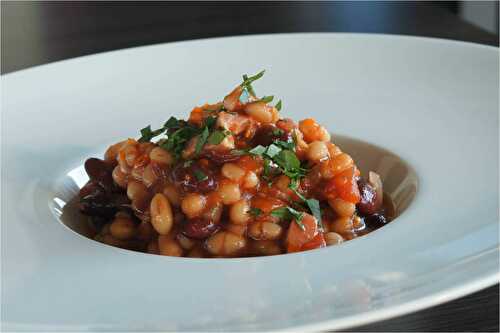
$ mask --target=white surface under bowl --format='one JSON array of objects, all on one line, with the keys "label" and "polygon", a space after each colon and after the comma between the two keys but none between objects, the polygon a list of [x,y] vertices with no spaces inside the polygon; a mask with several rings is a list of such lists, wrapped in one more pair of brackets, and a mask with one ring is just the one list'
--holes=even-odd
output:
[{"label": "white surface under bowl", "polygon": [[[2,330],[211,330],[338,329],[395,316],[456,298],[498,282],[498,93],[499,53],[497,48],[433,39],[361,34],[292,34],[213,39],[158,45],[95,55],[51,64],[2,76],[2,212]],[[51,210],[69,172],[78,168],[85,158],[102,152],[106,145],[138,134],[138,130],[148,124],[159,125],[171,115],[185,117],[193,106],[218,99],[238,83],[241,73],[253,73],[265,67],[266,77],[254,85],[258,93],[278,95],[284,102],[282,115],[296,119],[314,117],[334,133],[372,143],[400,157],[418,177],[418,192],[403,214],[383,229],[339,246],[290,255],[225,260],[181,259],[143,254],[109,247],[81,237],[61,224]],[[385,181],[391,183],[391,173],[385,174]]]}]

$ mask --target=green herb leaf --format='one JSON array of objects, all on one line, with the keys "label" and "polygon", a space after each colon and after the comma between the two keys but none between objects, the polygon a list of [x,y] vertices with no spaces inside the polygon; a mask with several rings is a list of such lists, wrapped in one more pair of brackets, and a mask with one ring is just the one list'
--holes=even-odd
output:
[{"label": "green herb leaf", "polygon": [[269,214],[276,217],[277,217],[282,220],[291,220],[293,219],[299,226],[302,230],[305,230],[305,228],[301,221],[302,221],[304,214],[303,212],[300,212],[292,208],[287,206],[288,207],[282,207],[274,210]]},{"label": "green herb leaf", "polygon": [[209,135],[209,131],[207,126],[203,130],[196,143],[195,150],[195,156],[199,155],[199,154],[201,151],[206,142]]},{"label": "green herb leaf", "polygon": [[292,172],[296,170],[300,169],[300,162],[299,160],[293,151],[287,150],[283,150],[273,158],[274,162],[280,166],[286,173],[286,171],[290,171]]},{"label": "green herb leaf", "polygon": [[[249,77],[245,74],[244,76],[243,74],[243,81],[241,85],[240,86],[246,89],[250,95],[255,97],[256,95],[251,84],[253,82],[261,78],[264,74],[265,70],[263,70],[257,74],[253,76]],[[241,101],[241,95],[240,97],[240,103]]]},{"label": "green herb leaf", "polygon": [[141,142],[148,142],[154,137],[153,132],[151,129],[151,127],[150,125],[140,130],[141,136],[138,141]]},{"label": "green herb leaf", "polygon": [[271,158],[272,158],[276,155],[282,151],[282,149],[276,145],[275,144],[270,144],[266,150],[265,154]]},{"label": "green herb leaf", "polygon": [[253,90],[250,85],[250,87],[244,87],[241,94],[240,95],[239,100],[241,104],[245,104],[248,103],[250,95],[253,94]]},{"label": "green herb leaf", "polygon": [[141,136],[138,141],[141,142],[147,142],[151,141],[151,139],[163,133],[166,129],[167,128],[163,127],[159,129],[153,131],[150,125],[148,125],[148,126],[140,130]]},{"label": "green herb leaf", "polygon": [[208,180],[208,176],[200,170],[196,169],[195,168],[193,172],[195,177],[199,182],[206,180],[207,178]]},{"label": "green herb leaf", "polygon": [[274,143],[275,144],[281,147],[281,148],[293,151],[295,151],[296,147],[295,143],[291,137],[289,141],[277,140],[275,140]]},{"label": "green herb leaf", "polygon": [[168,136],[168,139],[161,143],[160,147],[168,151],[172,152],[177,159],[179,157],[187,142],[189,140],[194,136],[199,134],[199,129],[194,127],[186,126],[187,127],[182,127],[176,130],[175,132]]},{"label": "green herb leaf", "polygon": [[276,103],[275,108],[279,111],[281,111],[282,106],[282,102],[280,99],[277,104]]},{"label": "green herb leaf", "polygon": [[285,133],[284,130],[277,128],[272,131],[273,136],[279,137],[283,135]]},{"label": "green herb leaf", "polygon": [[214,127],[217,118],[213,116],[210,116],[206,118],[204,123],[204,127],[208,127],[206,128],[211,129]]},{"label": "green herb leaf", "polygon": [[252,216],[256,217],[262,214],[262,210],[258,208],[250,208],[249,212]]},{"label": "green herb leaf", "polygon": [[277,217],[282,220],[287,220],[291,218],[291,216],[287,208],[288,207],[282,207],[280,208],[275,209],[269,214],[272,216]]},{"label": "green herb leaf", "polygon": [[322,222],[321,211],[319,203],[319,201],[315,199],[311,198],[310,199],[306,199],[305,201],[311,212],[316,219],[319,227],[322,230],[324,230]]},{"label": "green herb leaf", "polygon": [[260,155],[258,156],[263,155],[266,150],[266,148],[264,146],[260,145],[257,146],[249,150],[248,153],[255,155]]},{"label": "green herb leaf", "polygon": [[168,129],[171,128],[178,128],[182,126],[182,122],[178,120],[178,119],[174,117],[170,117],[164,125],[164,128]]},{"label": "green herb leaf", "polygon": [[259,79],[264,75],[265,71],[266,70],[262,70],[262,71],[253,76],[249,77],[247,75],[243,75],[243,80],[244,80],[241,86],[247,86],[253,82]]},{"label": "green herb leaf", "polygon": [[298,191],[298,184],[299,182],[297,178],[292,178],[290,183],[288,187],[298,196],[300,200],[305,201],[306,201],[306,198],[299,192]]},{"label": "green herb leaf", "polygon": [[188,160],[184,162],[183,165],[184,168],[188,168],[193,162],[193,160]]},{"label": "green herb leaf", "polygon": [[213,132],[212,132],[208,138],[207,142],[212,145],[217,145],[221,143],[224,139],[226,136],[226,134],[222,131],[217,130]]},{"label": "green herb leaf", "polygon": [[249,151],[245,149],[235,149],[231,151],[231,154],[234,155],[244,155],[249,153]]},{"label": "green herb leaf", "polygon": [[[264,159],[264,163],[263,176],[264,179],[269,181],[270,180],[269,177],[271,176],[273,168],[272,167],[272,161],[268,159]],[[272,184],[272,182],[268,182],[268,185]]]},{"label": "green herb leaf", "polygon": [[305,202],[307,206],[313,215],[317,220],[318,221],[318,225],[322,231],[323,230],[324,230],[322,222],[321,211],[320,207],[319,202],[318,200],[313,198],[307,199],[299,192],[298,191],[298,179],[292,179],[289,185],[289,188],[293,190],[296,195],[304,202]]},{"label": "green herb leaf", "polygon": [[260,101],[266,103],[267,103],[271,102],[274,98],[274,96],[265,96],[261,98],[260,97]]}]

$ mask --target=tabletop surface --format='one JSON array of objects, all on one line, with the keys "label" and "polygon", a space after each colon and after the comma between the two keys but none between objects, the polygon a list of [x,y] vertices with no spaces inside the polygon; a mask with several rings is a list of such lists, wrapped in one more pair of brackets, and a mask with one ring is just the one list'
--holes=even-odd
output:
[{"label": "tabletop surface", "polygon": [[[89,3],[83,2],[17,2],[1,1],[1,74],[60,60],[117,49],[182,40],[224,36],[269,33],[302,32],[354,32],[398,34],[445,38],[498,46],[498,37],[461,20],[452,10],[453,3],[418,2],[272,2],[244,3],[192,2],[188,3],[164,2]],[[415,313],[351,329],[353,331],[499,331],[499,284],[465,297]]]}]

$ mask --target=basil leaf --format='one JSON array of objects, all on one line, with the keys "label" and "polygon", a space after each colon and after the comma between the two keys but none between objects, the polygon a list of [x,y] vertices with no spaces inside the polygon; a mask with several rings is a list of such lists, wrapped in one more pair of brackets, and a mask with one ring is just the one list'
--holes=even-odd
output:
[{"label": "basil leaf", "polygon": [[296,178],[292,178],[290,183],[288,187],[298,196],[300,200],[305,201],[306,201],[306,198],[299,192],[298,191],[298,179]]},{"label": "basil leaf", "polygon": [[197,156],[201,151],[206,142],[209,135],[209,131],[207,126],[203,130],[196,143],[195,150],[195,156]]},{"label": "basil leaf", "polygon": [[277,140],[275,140],[274,143],[275,144],[279,146],[284,149],[289,149],[287,150],[295,151],[296,147],[295,143],[291,137],[289,141]]},{"label": "basil leaf", "polygon": [[173,153],[177,159],[179,157],[187,142],[189,140],[194,136],[199,134],[199,129],[192,127],[182,127],[175,131],[175,132],[168,136],[168,139],[161,143],[160,146],[162,148]]},{"label": "basil leaf", "polygon": [[267,147],[265,154],[271,158],[272,158],[276,155],[282,151],[282,149],[276,145],[274,144],[272,144]]},{"label": "basil leaf", "polygon": [[206,128],[211,129],[214,127],[217,118],[213,116],[210,116],[206,118],[204,123],[204,127],[208,127]]},{"label": "basil leaf", "polygon": [[273,158],[274,162],[280,166],[285,172],[287,171],[291,171],[298,170],[300,167],[300,162],[295,153],[289,150],[283,150]]},{"label": "basil leaf", "polygon": [[[264,159],[264,165],[263,174],[263,178],[268,181],[271,174],[273,169],[272,168],[272,161],[268,159]],[[271,182],[268,183],[269,186],[269,183],[273,183]]]},{"label": "basil leaf", "polygon": [[[253,82],[261,78],[264,74],[265,70],[264,70],[253,76],[249,77],[245,74],[244,76],[243,74],[243,81],[241,85],[240,86],[246,89],[250,95],[255,97],[256,95],[251,84]],[[240,101],[241,103],[241,98]]]},{"label": "basil leaf", "polygon": [[324,230],[322,222],[321,211],[319,203],[319,201],[311,198],[312,199],[306,199],[305,201],[310,210],[315,218],[316,218],[318,225],[321,230]]},{"label": "basil leaf", "polygon": [[303,212],[300,212],[290,207],[287,207],[287,208],[289,212],[293,217],[293,218],[299,222],[301,222],[302,218],[303,218],[304,214]]},{"label": "basil leaf", "polygon": [[200,170],[196,169],[193,172],[196,179],[200,182],[205,180],[208,179],[208,176]]},{"label": "basil leaf", "polygon": [[153,138],[161,134],[166,130],[164,127],[153,131],[150,125],[148,125],[148,126],[140,130],[141,136],[138,141],[141,142],[148,142]]},{"label": "basil leaf", "polygon": [[176,128],[181,127],[181,121],[174,117],[170,117],[164,125],[164,128],[168,129],[171,128]]},{"label": "basil leaf", "polygon": [[233,155],[244,155],[250,152],[244,149],[234,149],[236,150],[232,150],[231,153]]},{"label": "basil leaf", "polygon": [[250,154],[257,155],[263,155],[266,150],[265,146],[259,145],[253,148],[248,151]]},{"label": "basil leaf", "polygon": [[305,230],[305,227],[301,221],[302,221],[304,214],[303,212],[300,212],[292,208],[287,206],[288,207],[282,207],[274,210],[269,214],[276,217],[277,217],[282,220],[291,220],[293,219],[299,226],[302,230]]},{"label": "basil leaf", "polygon": [[281,111],[282,106],[282,102],[280,99],[277,104],[276,103],[275,108],[279,111]]},{"label": "basil leaf", "polygon": [[153,137],[153,130],[152,132],[151,127],[150,125],[140,130],[141,136],[138,141],[141,142],[149,142]]},{"label": "basil leaf", "polygon": [[283,135],[285,133],[284,130],[277,128],[275,129],[274,129],[272,133],[273,135],[274,136],[279,137]]},{"label": "basil leaf", "polygon": [[289,212],[288,211],[287,207],[283,207],[275,209],[269,214],[272,216],[277,217],[282,220],[286,220],[290,219],[291,216]]},{"label": "basil leaf", "polygon": [[240,95],[239,100],[241,104],[245,104],[248,103],[250,95],[251,93],[253,96],[253,91],[251,87],[246,87],[244,88],[243,88],[242,92]]},{"label": "basil leaf", "polygon": [[247,75],[243,75],[243,80],[244,80],[241,86],[247,86],[253,82],[259,79],[264,75],[265,71],[266,70],[262,70],[262,71],[253,76],[249,77]]},{"label": "basil leaf", "polygon": [[212,132],[208,138],[207,142],[212,145],[217,145],[221,143],[224,139],[226,136],[226,134],[222,131],[217,131],[219,130]]},{"label": "basil leaf", "polygon": [[271,102],[274,98],[274,96],[265,96],[261,98],[260,101],[266,103],[267,103]]}]

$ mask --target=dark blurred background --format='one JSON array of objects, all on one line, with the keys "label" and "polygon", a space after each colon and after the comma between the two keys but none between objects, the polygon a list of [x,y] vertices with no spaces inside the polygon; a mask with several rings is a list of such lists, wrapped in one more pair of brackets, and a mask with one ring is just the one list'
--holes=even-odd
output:
[{"label": "dark blurred background", "polygon": [[284,32],[361,32],[402,34],[446,38],[494,45],[498,45],[498,1],[400,2],[226,2],[125,2],[41,2],[1,1],[1,72],[6,73],[36,65],[78,56],[111,50],[163,42],[220,36]]},{"label": "dark blurred background", "polygon": [[[37,2],[1,1],[1,70],[2,74],[64,59],[118,49],[173,41],[212,37],[267,33],[304,32],[357,32],[399,34],[442,38],[498,46],[498,16],[499,6],[498,1],[476,1],[362,2],[173,2]],[[499,286],[497,285],[466,297],[415,313],[352,329],[361,331],[499,331]]]}]

